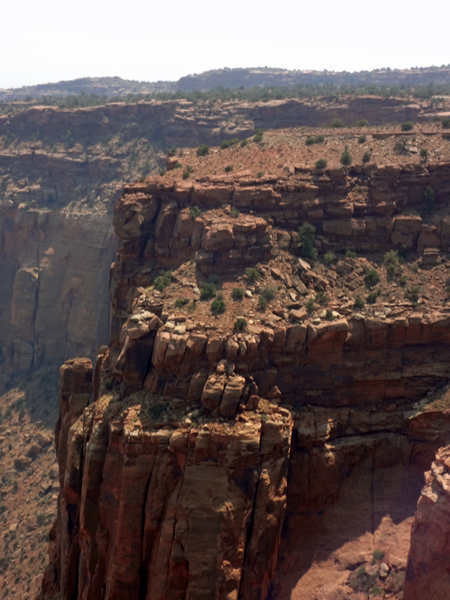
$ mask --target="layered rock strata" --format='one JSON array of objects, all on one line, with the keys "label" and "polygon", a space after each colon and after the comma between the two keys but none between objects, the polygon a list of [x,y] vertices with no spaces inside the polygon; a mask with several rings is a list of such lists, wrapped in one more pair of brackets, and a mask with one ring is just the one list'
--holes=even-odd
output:
[{"label": "layered rock strata", "polygon": [[[288,220],[292,229],[302,223],[310,194],[306,185],[296,190],[271,182],[230,185],[207,182],[174,187],[155,181],[128,187],[114,211],[115,230],[121,241],[112,279],[112,326],[110,344],[99,356],[93,384],[91,364],[78,361],[66,364],[61,370],[60,411],[57,440],[61,487],[58,520],[52,534],[50,564],[45,575],[41,597],[79,598],[224,599],[312,598],[316,592],[309,576],[319,553],[334,554],[326,533],[340,513],[340,524],[355,521],[355,505],[348,501],[356,489],[365,508],[354,529],[338,531],[342,546],[369,530],[372,537],[363,548],[335,555],[341,576],[334,575],[333,584],[314,582],[326,590],[325,598],[343,597],[348,573],[369,559],[376,539],[381,539],[401,570],[404,552],[395,541],[379,531],[389,513],[394,527],[410,518],[420,489],[420,473],[427,469],[438,447],[448,443],[448,414],[412,403],[448,382],[450,319],[444,311],[387,318],[351,313],[331,321],[309,319],[306,312],[271,321],[251,323],[240,333],[225,319],[222,327],[198,321],[181,310],[168,313],[169,294],[154,287],[156,275],[170,265],[180,289],[193,290],[204,274],[219,273],[225,284],[248,267],[296,250],[294,237],[283,228]],[[307,282],[310,265],[294,257],[299,288]],[[217,218],[217,206],[237,205],[242,211],[232,219]],[[438,167],[435,184],[439,194],[446,188],[446,166]],[[377,227],[376,204],[368,203],[366,209]],[[189,204],[203,207],[202,216],[189,216]],[[323,208],[332,206],[336,188],[332,187]],[[352,180],[343,170],[340,174],[345,190]],[[335,512],[344,498],[348,512]],[[375,236],[360,243],[375,244]],[[385,248],[394,246],[389,235]]]}]

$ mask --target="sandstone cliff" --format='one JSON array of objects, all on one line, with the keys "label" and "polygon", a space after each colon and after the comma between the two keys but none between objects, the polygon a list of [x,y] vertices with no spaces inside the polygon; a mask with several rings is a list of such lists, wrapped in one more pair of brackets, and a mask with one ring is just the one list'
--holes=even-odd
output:
[{"label": "sandstone cliff", "polygon": [[[358,310],[343,292],[346,276],[357,286],[370,266],[367,258],[343,259],[328,270],[299,258],[298,226],[306,220],[316,224],[320,249],[347,249],[349,242],[360,252],[406,247],[415,250],[446,248],[444,207],[448,182],[448,163],[378,166],[332,167],[320,174],[303,167],[281,168],[283,176],[252,177],[243,171],[219,178],[206,174],[219,166],[214,157],[186,181],[177,173],[126,187],[114,210],[114,227],[121,242],[112,276],[112,324],[109,348],[102,348],[94,372],[89,361],[70,361],[60,369],[60,415],[56,433],[61,492],[41,597],[160,599],[345,599],[364,592],[367,582],[397,594],[405,568],[409,530],[424,470],[428,468],[438,447],[449,443],[449,415],[430,402],[448,380],[450,325],[439,273],[447,264],[426,265],[436,269],[418,273],[424,284],[436,288],[435,304],[396,301],[390,288],[392,302]],[[437,192],[431,231],[418,215],[399,214],[407,206],[422,208],[423,194],[429,184]],[[215,313],[200,295],[212,273],[226,309]],[[334,311],[308,313],[307,299],[318,301],[318,291],[332,295]],[[257,306],[257,293],[271,287],[278,299],[266,313]],[[373,551],[383,551],[387,563],[369,567]],[[232,287],[241,284],[244,296],[233,304]],[[364,201],[353,201],[352,192],[365,185]],[[259,268],[259,280],[252,283],[246,268]],[[404,265],[410,278],[420,269]],[[357,581],[355,571],[363,565],[368,567]]]}]

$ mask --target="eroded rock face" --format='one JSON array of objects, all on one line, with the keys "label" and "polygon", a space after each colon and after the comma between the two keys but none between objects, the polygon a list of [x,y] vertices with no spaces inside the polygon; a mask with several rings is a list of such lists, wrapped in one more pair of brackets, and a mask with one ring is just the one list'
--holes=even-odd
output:
[{"label": "eroded rock face", "polygon": [[425,484],[419,500],[411,533],[411,545],[407,567],[404,600],[444,600],[450,596],[450,559],[449,555],[450,537],[450,446],[439,450],[430,470],[425,475]]}]

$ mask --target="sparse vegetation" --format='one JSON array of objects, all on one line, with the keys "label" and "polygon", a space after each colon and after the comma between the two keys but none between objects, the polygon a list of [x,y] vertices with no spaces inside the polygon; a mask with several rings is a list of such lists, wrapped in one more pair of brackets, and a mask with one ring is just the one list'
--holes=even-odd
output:
[{"label": "sparse vegetation", "polygon": [[356,127],[365,127],[369,126],[369,121],[365,119],[360,119],[356,121],[354,125]]},{"label": "sparse vegetation", "polygon": [[215,284],[210,282],[204,285],[201,291],[200,297],[200,301],[201,300],[205,301],[213,299],[215,297],[217,293],[217,289]]},{"label": "sparse vegetation", "polygon": [[324,263],[326,266],[330,266],[335,259],[335,255],[334,254],[332,251],[328,251],[324,256]]},{"label": "sparse vegetation", "polygon": [[343,128],[345,125],[343,120],[338,118],[336,118],[331,121],[330,126],[334,128]]},{"label": "sparse vegetation", "polygon": [[346,145],[340,159],[341,164],[345,166],[347,166],[351,164],[353,159],[348,149],[348,146]]},{"label": "sparse vegetation", "polygon": [[231,172],[233,170],[233,166],[231,165],[227,165],[225,168],[225,172]]},{"label": "sparse vegetation", "polygon": [[209,152],[209,148],[207,145],[203,144],[197,147],[197,151],[196,152],[197,156],[200,157],[207,155]]},{"label": "sparse vegetation", "polygon": [[370,162],[372,155],[373,154],[369,151],[366,151],[363,155],[363,159],[362,157],[363,163],[367,163]]},{"label": "sparse vegetation", "polygon": [[370,287],[372,287],[378,284],[380,280],[380,276],[376,270],[374,269],[370,269],[366,271],[365,276],[365,283]]},{"label": "sparse vegetation", "polygon": [[255,132],[253,139],[253,142],[257,143],[261,143],[262,142],[264,130],[262,129],[257,129]]},{"label": "sparse vegetation", "polygon": [[321,158],[320,159],[316,161],[315,166],[316,169],[319,170],[324,170],[327,166],[327,162],[325,159]]},{"label": "sparse vegetation", "polygon": [[424,162],[427,161],[428,157],[428,150],[424,148],[421,148],[420,151],[420,156],[421,158]]},{"label": "sparse vegetation", "polygon": [[426,212],[431,212],[434,210],[435,202],[435,193],[432,187],[431,186],[427,186],[424,193],[424,208]]},{"label": "sparse vegetation", "polygon": [[193,220],[194,220],[202,214],[202,212],[200,208],[196,206],[193,207],[189,209],[189,217]]},{"label": "sparse vegetation", "polygon": [[414,124],[412,121],[408,121],[401,124],[401,129],[404,133],[405,132],[412,130],[414,128]]},{"label": "sparse vegetation", "polygon": [[154,285],[157,290],[162,291],[170,284],[172,275],[171,271],[166,271],[155,279]]},{"label": "sparse vegetation", "polygon": [[363,135],[360,135],[358,139],[358,143],[360,144],[364,144],[366,141],[367,137],[364,133]]},{"label": "sparse vegetation", "polygon": [[260,295],[258,299],[258,307],[264,312],[265,312],[268,302],[268,300],[262,295]]},{"label": "sparse vegetation", "polygon": [[242,331],[243,330],[247,327],[247,322],[245,318],[243,317],[238,317],[235,322],[234,325],[234,329]]},{"label": "sparse vegetation", "polygon": [[372,554],[372,564],[374,564],[380,561],[384,558],[385,554],[385,552],[379,549],[375,549]]},{"label": "sparse vegetation", "polygon": [[357,310],[361,310],[364,308],[365,304],[364,302],[359,295],[355,297],[354,308]]},{"label": "sparse vegetation", "polygon": [[240,146],[243,147],[247,146],[248,145],[248,141],[249,140],[245,139],[241,141]]},{"label": "sparse vegetation", "polygon": [[246,277],[250,284],[251,283],[255,283],[261,279],[261,274],[259,270],[254,267],[250,267],[246,269],[245,274]]},{"label": "sparse vegetation", "polygon": [[301,246],[301,253],[302,257],[310,259],[315,260],[317,259],[318,253],[317,249],[314,244],[316,228],[312,224],[308,223],[303,223],[299,229],[298,235]]},{"label": "sparse vegetation", "polygon": [[276,297],[276,290],[275,286],[264,286],[261,290],[260,294],[269,302],[275,299]]},{"label": "sparse vegetation", "polygon": [[226,310],[226,305],[223,299],[217,298],[211,303],[211,312],[214,314],[223,314]]},{"label": "sparse vegetation", "polygon": [[232,138],[234,139],[227,140],[223,140],[220,145],[220,147],[222,150],[238,144],[239,142],[240,141],[236,138]]},{"label": "sparse vegetation", "polygon": [[182,308],[188,304],[189,304],[189,298],[177,298],[175,302],[175,307],[179,309]]},{"label": "sparse vegetation", "polygon": [[356,252],[351,250],[347,250],[345,256],[347,258],[353,259],[358,257]]},{"label": "sparse vegetation", "polygon": [[240,212],[236,207],[232,207],[230,213],[231,217],[234,218],[238,218],[240,214]]},{"label": "sparse vegetation", "polygon": [[311,298],[306,302],[305,307],[308,313],[310,313],[314,312],[315,308],[314,300]]},{"label": "sparse vegetation", "polygon": [[405,291],[405,298],[411,301],[412,304],[417,304],[419,299],[420,292],[420,288],[416,286],[412,286]]},{"label": "sparse vegetation", "polygon": [[375,304],[377,300],[377,296],[378,297],[376,292],[372,292],[368,294],[366,298],[366,302],[369,304]]},{"label": "sparse vegetation", "polygon": [[328,294],[322,291],[318,291],[320,292],[317,292],[315,298],[315,302],[316,302],[321,305],[327,305],[329,301],[329,297]]},{"label": "sparse vegetation", "polygon": [[333,311],[331,309],[327,309],[325,318],[329,321],[333,321],[334,319]]},{"label": "sparse vegetation", "polygon": [[235,287],[237,288],[233,288],[231,295],[231,296],[234,301],[242,301],[244,297],[244,289],[240,287]]},{"label": "sparse vegetation", "polygon": [[264,176],[264,171],[261,171],[257,172],[256,176],[258,177],[256,178],[260,178]]},{"label": "sparse vegetation", "polygon": [[450,118],[444,118],[442,121],[442,128],[446,129],[450,129]]}]

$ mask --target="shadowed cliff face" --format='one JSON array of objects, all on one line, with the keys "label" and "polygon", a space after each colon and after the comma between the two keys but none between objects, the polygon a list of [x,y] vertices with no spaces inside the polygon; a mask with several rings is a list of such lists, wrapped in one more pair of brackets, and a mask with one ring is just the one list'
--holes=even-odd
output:
[{"label": "shadowed cliff face", "polygon": [[[385,312],[334,304],[341,296],[338,281],[299,257],[294,233],[311,207],[311,193],[322,197],[322,248],[345,246],[350,235],[342,223],[354,224],[333,208],[363,176],[370,190],[358,221],[366,226],[366,237],[350,234],[360,252],[380,245],[384,251],[396,246],[397,203],[420,202],[420,194],[407,194],[418,178],[424,187],[431,176],[440,203],[447,185],[447,166],[443,163],[425,171],[421,164],[392,172],[387,168],[332,169],[312,188],[313,172],[291,173],[291,181],[217,180],[185,182],[158,178],[128,187],[114,209],[114,227],[121,241],[112,275],[112,327],[109,347],[100,353],[94,370],[87,360],[68,361],[60,370],[60,414],[56,434],[61,489],[57,520],[51,534],[50,563],[45,573],[40,597],[172,600],[345,600],[362,593],[354,579],[358,568],[365,564],[370,582],[399,593],[405,570],[409,531],[423,471],[428,468],[437,449],[448,442],[449,415],[421,398],[448,383],[448,349],[450,321],[443,307],[416,312],[417,306],[403,302]],[[223,315],[198,297],[212,273],[227,306]],[[337,314],[309,313],[304,305],[320,291],[329,293]],[[277,308],[263,313],[254,296],[271,285],[277,295]],[[233,304],[230,291],[237,281],[251,293]],[[244,269],[258,265],[259,281],[251,285]],[[387,563],[370,564],[376,549],[385,553]],[[234,325],[240,314],[249,320],[242,330]],[[419,230],[410,237],[411,247],[418,250]],[[391,198],[388,204],[378,192],[381,186]],[[194,203],[203,213],[188,214]]]}]

